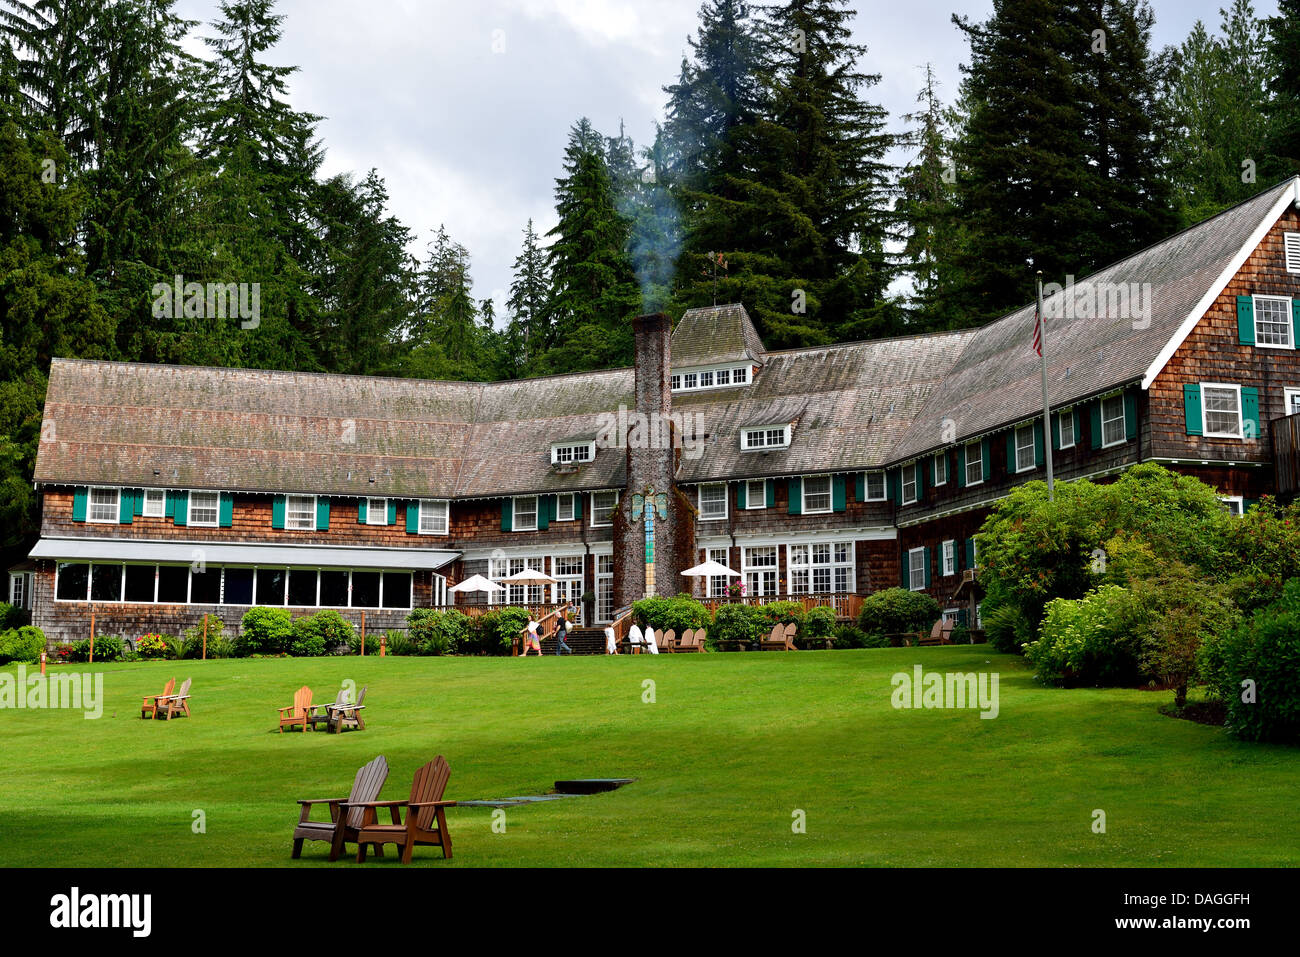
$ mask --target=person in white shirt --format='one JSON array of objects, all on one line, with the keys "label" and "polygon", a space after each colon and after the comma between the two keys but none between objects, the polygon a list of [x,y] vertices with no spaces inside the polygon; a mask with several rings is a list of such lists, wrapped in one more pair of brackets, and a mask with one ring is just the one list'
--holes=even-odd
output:
[{"label": "person in white shirt", "polygon": [[634,649],[644,641],[643,633],[637,621],[635,619],[630,628],[628,635],[629,644]]},{"label": "person in white shirt", "polygon": [[617,646],[613,626],[605,626],[604,632],[606,641],[606,653],[609,655],[617,655]]},{"label": "person in white shirt", "polygon": [[647,624],[645,631],[644,639],[647,649],[651,654],[658,655],[659,651],[655,632],[652,626]]}]

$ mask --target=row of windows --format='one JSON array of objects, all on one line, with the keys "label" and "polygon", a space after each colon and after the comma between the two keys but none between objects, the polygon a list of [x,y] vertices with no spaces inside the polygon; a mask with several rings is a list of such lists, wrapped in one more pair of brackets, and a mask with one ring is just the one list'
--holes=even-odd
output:
[{"label": "row of windows", "polygon": [[55,599],[69,601],[219,605],[411,609],[413,581],[412,572],[274,567],[167,565],[108,563],[59,563],[56,570]]},{"label": "row of windows", "polygon": [[[852,541],[801,544],[742,546],[740,572],[747,597],[777,596],[782,594],[778,561],[778,548],[785,547],[787,576],[784,595],[848,593],[856,590],[854,550]],[[726,576],[716,576],[709,579],[709,595],[716,598],[725,597],[730,584]],[[728,551],[724,548],[708,550],[709,558],[726,565]]]},{"label": "row of windows", "polygon": [[[517,532],[538,530],[538,516],[541,496],[513,496],[511,509],[512,519],[510,530]],[[609,527],[612,523],[612,515],[618,504],[619,495],[617,490],[607,490],[591,493],[591,527]],[[575,522],[579,517],[577,501],[578,493],[560,493],[555,496],[555,513],[547,518],[547,522]]]},{"label": "row of windows", "polygon": [[[801,478],[800,487],[801,514],[829,513],[833,510],[832,481],[831,476],[809,476]],[[697,505],[700,520],[705,521],[727,519],[729,506],[728,483],[709,483],[698,486],[697,495]],[[744,490],[744,511],[768,509],[767,479],[751,479],[741,483]],[[868,472],[866,476],[867,500],[883,500],[885,496],[885,481],[883,472]]]},{"label": "row of windows", "polygon": [[741,366],[708,370],[701,370],[672,374],[670,378],[670,387],[673,392],[717,388],[749,384],[750,378],[750,370],[748,366]]}]

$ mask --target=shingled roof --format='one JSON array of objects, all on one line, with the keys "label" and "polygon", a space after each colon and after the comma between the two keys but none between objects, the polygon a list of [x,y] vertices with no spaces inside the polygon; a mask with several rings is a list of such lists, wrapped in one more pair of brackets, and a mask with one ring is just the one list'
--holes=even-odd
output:
[{"label": "shingled roof", "polygon": [[766,351],[758,332],[742,304],[728,304],[719,306],[692,309],[685,312],[673,332],[671,342],[673,368],[687,368],[745,360],[761,362]]}]

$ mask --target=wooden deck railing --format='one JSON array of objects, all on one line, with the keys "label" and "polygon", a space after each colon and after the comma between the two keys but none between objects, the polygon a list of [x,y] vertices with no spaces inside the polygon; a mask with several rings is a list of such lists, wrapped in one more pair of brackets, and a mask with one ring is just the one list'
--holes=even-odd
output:
[{"label": "wooden deck railing", "polygon": [[460,612],[471,618],[481,616],[491,612],[498,611],[508,608],[524,608],[535,620],[539,620],[564,605],[557,603],[545,603],[521,605],[502,602],[495,604],[459,604],[430,606],[437,611],[455,611]]},{"label": "wooden deck railing", "polygon": [[1275,473],[1275,487],[1279,495],[1290,495],[1300,491],[1300,412],[1272,420],[1270,426]]},{"label": "wooden deck railing", "polygon": [[805,613],[816,607],[833,607],[837,620],[856,620],[860,613],[863,600],[862,596],[850,593],[828,593],[812,595],[794,595],[748,596],[737,599],[706,598],[701,601],[712,615],[719,607],[731,603],[740,603],[757,606],[781,602],[794,602],[802,605]]}]

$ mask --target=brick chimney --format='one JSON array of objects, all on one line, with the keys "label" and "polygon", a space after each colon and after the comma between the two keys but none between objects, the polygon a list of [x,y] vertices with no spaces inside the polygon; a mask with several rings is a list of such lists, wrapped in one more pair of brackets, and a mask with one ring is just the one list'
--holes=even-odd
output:
[{"label": "brick chimney", "polygon": [[[614,601],[619,608],[649,594],[672,596],[689,589],[690,582],[680,572],[694,563],[694,510],[687,498],[678,491],[674,481],[680,454],[680,437],[675,437],[671,422],[672,400],[670,385],[670,318],[662,313],[639,316],[633,322],[635,349],[634,370],[635,410],[641,429],[629,424],[626,463],[627,484],[623,492],[613,530],[615,570]],[[644,510],[640,518],[632,520],[633,494],[646,495],[645,511],[655,507],[650,492],[667,496],[667,516],[654,515],[654,559],[653,582],[647,583],[647,541]]]}]

